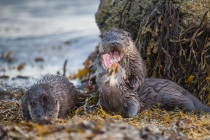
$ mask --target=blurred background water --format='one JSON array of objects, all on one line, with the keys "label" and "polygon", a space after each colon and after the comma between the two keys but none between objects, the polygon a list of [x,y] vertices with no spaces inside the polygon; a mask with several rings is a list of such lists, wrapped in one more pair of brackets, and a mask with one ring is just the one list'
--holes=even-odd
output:
[{"label": "blurred background water", "polygon": [[[0,82],[12,85],[21,86],[26,86],[30,85],[42,76],[46,74],[55,74],[63,72],[63,65],[65,60],[69,59],[66,67],[67,75],[69,75],[76,72],[84,66],[82,64],[85,60],[98,44],[99,40],[98,36],[100,33],[95,21],[95,14],[99,4],[99,0],[0,0],[0,78]],[[17,78],[18,76],[23,78]],[[76,83],[78,81],[72,81]]]}]

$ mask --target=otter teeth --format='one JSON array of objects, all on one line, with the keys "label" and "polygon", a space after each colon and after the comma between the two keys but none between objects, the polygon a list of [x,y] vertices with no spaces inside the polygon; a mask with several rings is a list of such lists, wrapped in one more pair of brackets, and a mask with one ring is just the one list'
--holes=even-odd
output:
[{"label": "otter teeth", "polygon": [[113,59],[109,62],[111,62],[110,65],[110,66],[115,62],[117,62],[117,60],[115,59]]}]

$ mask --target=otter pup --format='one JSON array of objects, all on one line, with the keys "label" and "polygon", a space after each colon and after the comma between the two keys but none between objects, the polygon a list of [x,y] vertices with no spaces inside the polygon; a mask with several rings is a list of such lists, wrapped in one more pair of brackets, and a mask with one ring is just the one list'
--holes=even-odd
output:
[{"label": "otter pup", "polygon": [[58,117],[62,118],[66,116],[68,111],[73,108],[77,100],[77,96],[79,92],[69,80],[63,76],[55,75],[48,75],[46,76],[45,76],[40,80],[32,86],[30,88],[23,97],[22,100],[22,105],[23,115],[25,120],[31,120],[31,118],[33,122],[42,123],[50,123],[55,121]]},{"label": "otter pup", "polygon": [[171,81],[162,79],[152,79],[148,78],[145,82],[146,74],[146,70],[145,65],[142,59],[133,42],[129,33],[120,29],[112,29],[105,32],[101,35],[101,43],[99,47],[99,53],[106,53],[110,55],[117,62],[118,62],[125,71],[126,77],[128,79],[126,83],[130,88],[130,89],[134,90],[138,92],[139,99],[145,104],[144,108],[146,109],[154,105],[160,104],[163,109],[169,110],[175,107],[179,107],[180,109],[189,110],[198,110],[196,111],[202,110],[206,112],[210,112],[209,107],[205,105],[190,93],[178,85]]},{"label": "otter pup", "polygon": [[134,117],[138,112],[142,106],[143,106],[141,101],[139,101],[137,95],[136,91],[132,90],[126,85],[125,80],[127,79],[125,70],[108,54],[100,54],[98,58],[98,62],[97,69],[95,75],[95,80],[98,87],[99,96],[99,100],[98,104],[102,106],[104,109],[115,112],[119,113],[124,117]]},{"label": "otter pup", "polygon": [[198,98],[194,96],[186,90],[177,84],[169,80],[165,79],[151,78],[147,78],[140,91],[138,91],[139,99],[143,101],[144,102],[144,106],[143,109],[147,109],[153,106],[161,105],[159,106],[162,108],[168,110],[172,110],[176,107],[177,107],[185,111],[190,111],[194,110],[198,112],[200,112],[202,110],[205,112],[210,112],[210,107],[207,106],[202,103]]}]

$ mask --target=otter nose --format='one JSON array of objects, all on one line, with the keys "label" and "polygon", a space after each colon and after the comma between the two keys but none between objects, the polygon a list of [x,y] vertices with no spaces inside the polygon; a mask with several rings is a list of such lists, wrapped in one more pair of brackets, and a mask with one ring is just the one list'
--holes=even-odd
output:
[{"label": "otter nose", "polygon": [[114,46],[119,46],[121,44],[118,42],[112,42],[111,45]]}]

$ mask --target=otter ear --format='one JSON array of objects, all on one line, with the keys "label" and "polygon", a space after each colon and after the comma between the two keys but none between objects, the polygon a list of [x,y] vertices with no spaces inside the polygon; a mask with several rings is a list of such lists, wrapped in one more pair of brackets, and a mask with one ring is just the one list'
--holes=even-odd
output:
[{"label": "otter ear", "polygon": [[104,36],[102,34],[98,36],[101,38]]}]

